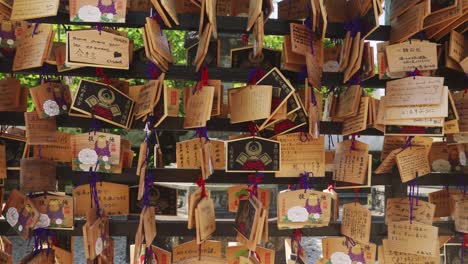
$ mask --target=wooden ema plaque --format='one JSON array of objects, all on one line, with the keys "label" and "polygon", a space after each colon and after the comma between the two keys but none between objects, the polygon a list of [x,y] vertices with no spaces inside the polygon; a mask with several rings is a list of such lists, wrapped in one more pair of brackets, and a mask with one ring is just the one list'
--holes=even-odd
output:
[{"label": "wooden ema plaque", "polygon": [[35,225],[39,218],[39,213],[30,200],[22,193],[15,189],[10,192],[10,196],[3,209],[2,213],[9,225],[21,236],[24,241],[29,238],[31,230]]},{"label": "wooden ema plaque", "polygon": [[31,192],[56,191],[56,162],[44,159],[32,158],[22,158],[20,165],[20,183],[21,191],[26,193]]},{"label": "wooden ema plaque", "polygon": [[74,205],[73,199],[71,196],[67,196],[57,193],[47,193],[45,194],[37,195],[31,198],[32,202],[39,212],[41,214],[38,221],[35,226],[35,228],[43,228],[59,230],[63,229],[68,230],[73,230],[74,226],[74,213],[73,209]]},{"label": "wooden ema plaque", "polygon": [[280,170],[280,142],[257,137],[248,137],[244,138],[227,141],[226,154],[227,159],[226,162],[226,171],[231,172],[276,172]]},{"label": "wooden ema plaque", "polygon": [[[129,215],[129,189],[127,185],[118,184],[106,182],[102,182],[97,184],[97,188],[99,196],[100,205],[105,211],[107,215]],[[74,216],[86,216],[89,209],[89,206],[91,203],[90,186],[91,185],[87,184],[76,187],[73,191],[73,196],[75,200],[74,207]]]}]

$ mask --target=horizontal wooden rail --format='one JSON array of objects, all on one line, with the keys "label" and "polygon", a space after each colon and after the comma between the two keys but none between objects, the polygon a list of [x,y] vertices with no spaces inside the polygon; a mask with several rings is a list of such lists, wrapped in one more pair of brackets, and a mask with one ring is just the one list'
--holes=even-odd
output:
[{"label": "horizontal wooden rail", "polygon": [[[183,183],[195,183],[200,174],[200,169],[184,169],[163,168],[159,169],[151,169],[154,182]],[[468,176],[455,173],[431,173],[431,174],[418,178],[417,183],[420,186],[453,186],[460,185],[462,178]],[[207,179],[207,183],[218,184],[244,184],[248,183],[248,173],[230,173],[220,170],[216,170],[214,174]],[[109,174],[99,173],[99,180],[129,185],[138,185],[139,179],[136,175],[134,167],[129,169],[124,169],[122,174]],[[72,171],[70,166],[58,166],[57,173],[59,182],[70,182],[74,184],[79,184],[87,181],[83,172]],[[398,174],[373,174],[371,183],[373,186],[378,185],[383,185],[390,186],[395,181],[400,182]],[[272,173],[265,173],[262,184],[285,184],[298,183],[299,177],[286,177],[278,178]],[[312,183],[321,186],[326,186],[333,183],[332,174],[327,172],[325,177],[319,177],[313,178]],[[15,181],[19,179],[19,170],[9,170],[7,181]]]},{"label": "horizontal wooden rail", "polygon": [[[246,32],[247,18],[243,17],[221,16],[217,16],[217,30],[221,33],[237,33],[241,34]],[[140,28],[144,26],[146,22],[146,17],[150,16],[149,12],[129,12],[126,17],[126,23],[102,23],[103,26],[133,28]],[[277,19],[268,19],[265,25],[265,35],[288,35],[290,32],[289,24],[295,21],[288,21]],[[180,25],[164,29],[173,30],[194,31],[198,31],[199,19],[199,14],[178,14]],[[97,23],[87,22],[70,22],[69,15],[68,13],[61,13],[56,16],[32,20],[29,21],[42,23],[55,24],[78,25],[86,25],[95,26]],[[327,26],[327,30],[326,37],[331,38],[344,38],[346,32],[343,24],[335,23],[329,23]],[[386,26],[382,25],[366,39],[371,40],[388,40],[390,35],[390,26]]]}]

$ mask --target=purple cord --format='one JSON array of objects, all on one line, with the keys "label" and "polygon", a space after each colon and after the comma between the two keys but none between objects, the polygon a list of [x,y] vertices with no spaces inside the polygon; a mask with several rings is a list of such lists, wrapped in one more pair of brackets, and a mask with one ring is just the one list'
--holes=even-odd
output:
[{"label": "purple cord", "polygon": [[95,206],[96,206],[97,216],[100,217],[101,217],[101,213],[99,199],[97,189],[97,184],[98,176],[96,171],[99,163],[99,161],[98,161],[94,170],[92,172],[91,170],[91,175],[90,186],[94,202]]},{"label": "purple cord", "polygon": [[36,23],[34,26],[33,32],[32,33],[32,37],[34,37],[34,36],[37,32],[37,31],[39,24],[40,23]]},{"label": "purple cord", "polygon": [[304,64],[301,68],[301,70],[298,74],[298,83],[303,83],[307,77],[307,68]]},{"label": "purple cord", "polygon": [[357,34],[357,33],[361,31],[361,24],[360,19],[361,18],[357,17],[346,23],[344,27],[346,31],[350,31],[350,36],[354,38]]},{"label": "purple cord", "polygon": [[49,239],[50,233],[48,229],[42,228],[38,228],[33,230],[34,245],[33,254],[36,255],[43,249],[43,244],[46,243],[47,245],[47,253],[46,251],[47,256],[49,255],[50,251],[50,246]]},{"label": "purple cord", "polygon": [[407,139],[405,144],[402,148],[403,150],[409,147],[411,147],[413,138],[415,137],[413,136],[409,136]]},{"label": "purple cord", "polygon": [[196,128],[196,131],[195,136],[201,139],[201,138],[205,138],[208,142],[209,141],[208,130],[207,132],[207,127],[199,127],[201,128]]},{"label": "purple cord", "polygon": [[153,179],[151,171],[148,169],[149,159],[149,151],[150,139],[149,137],[150,133],[149,128],[151,125],[151,121],[147,121],[145,129],[146,133],[145,140],[147,146],[145,156],[146,169],[145,176],[145,182],[143,198],[142,205],[142,211],[146,206],[150,206],[149,197],[149,189],[152,187],[153,183]]}]

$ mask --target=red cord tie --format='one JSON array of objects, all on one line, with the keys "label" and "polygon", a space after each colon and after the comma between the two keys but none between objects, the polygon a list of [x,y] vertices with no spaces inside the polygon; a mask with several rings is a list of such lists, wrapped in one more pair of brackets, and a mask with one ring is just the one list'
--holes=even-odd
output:
[{"label": "red cord tie", "polygon": [[355,194],[355,204],[356,206],[359,202],[359,198],[358,193],[359,195],[360,188],[354,188]]},{"label": "red cord tie", "polygon": [[203,198],[207,197],[206,190],[206,180],[203,179],[200,175],[196,182],[197,185],[202,189],[201,198]]}]

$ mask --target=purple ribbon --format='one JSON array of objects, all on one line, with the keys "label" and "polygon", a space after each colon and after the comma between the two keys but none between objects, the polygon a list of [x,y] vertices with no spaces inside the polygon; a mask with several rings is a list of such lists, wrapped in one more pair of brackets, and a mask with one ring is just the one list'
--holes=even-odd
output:
[{"label": "purple ribbon", "polygon": [[311,101],[314,106],[317,106],[317,101],[314,91],[314,87],[310,87],[311,92],[310,90],[311,96]]},{"label": "purple ribbon", "polygon": [[156,79],[156,76],[160,76],[161,72],[162,73],[161,69],[150,60],[148,62],[147,70],[146,68],[146,73],[150,78],[151,79]]},{"label": "purple ribbon", "polygon": [[362,85],[362,81],[360,76],[359,73],[354,74],[348,81],[347,84],[348,86],[355,85],[360,85],[360,86]]},{"label": "purple ribbon", "polygon": [[102,30],[102,26],[103,27],[101,23],[98,23],[96,27],[100,35],[101,35]]},{"label": "purple ribbon", "polygon": [[195,136],[199,138],[205,138],[208,142],[209,140],[208,131],[206,126],[204,127],[200,127],[195,129],[196,131]]},{"label": "purple ribbon", "polygon": [[92,113],[92,122],[90,128],[88,130],[88,135],[90,135],[92,131],[93,133],[94,131],[94,135],[96,135],[96,133],[100,128],[101,124],[100,124],[99,120],[96,119],[94,113]]},{"label": "purple ribbon", "polygon": [[91,167],[90,170],[91,177],[90,180],[90,187],[93,200],[96,207],[97,216],[100,217],[101,217],[101,212],[100,205],[97,188],[98,175],[96,171],[97,171],[99,163],[99,159],[94,167],[94,171]]},{"label": "purple ribbon", "polygon": [[251,194],[255,196],[256,197],[258,197],[258,182],[262,182],[264,178],[264,175],[265,174],[256,172],[255,175],[255,177],[249,177],[248,188],[252,187],[252,189]]},{"label": "purple ribbon", "polygon": [[310,16],[308,16],[304,21],[304,25],[309,29],[310,41],[309,39],[310,43],[309,43],[311,50],[311,54],[314,55],[314,45],[312,27],[312,21]]},{"label": "purple ribbon", "polygon": [[346,23],[345,24],[344,26],[345,30],[350,32],[351,37],[355,38],[354,37],[358,34],[357,33],[361,31],[361,24],[360,19],[361,18],[357,17]]},{"label": "purple ribbon", "polygon": [[407,139],[405,144],[402,148],[403,150],[409,147],[411,147],[413,138],[415,137],[413,136],[409,136]]},{"label": "purple ribbon", "polygon": [[50,232],[48,229],[42,228],[38,228],[33,230],[34,245],[33,254],[36,255],[43,249],[43,244],[46,243],[47,245],[47,253],[46,251],[47,256],[49,255],[50,251],[50,244],[49,240]]},{"label": "purple ribbon", "polygon": [[36,23],[34,26],[33,32],[32,33],[32,37],[34,37],[34,36],[37,32],[37,31],[39,24],[40,23]]},{"label": "purple ribbon", "polygon": [[[413,180],[409,182],[409,189],[410,187],[409,194],[409,205],[410,209],[409,216],[410,224],[412,224],[413,216],[413,210],[414,206],[413,206],[415,199],[416,201],[415,205],[418,206],[419,196],[419,187],[417,181],[418,173],[416,173],[416,178]],[[416,191],[416,195],[415,193]]]},{"label": "purple ribbon", "polygon": [[145,179],[145,183],[143,196],[142,200],[142,211],[146,206],[150,206],[149,197],[149,190],[153,185],[153,177],[151,172],[152,171],[148,169],[149,159],[150,134],[151,120],[146,123],[145,130],[146,133],[145,140],[147,147],[146,146],[145,160],[146,166]]},{"label": "purple ribbon", "polygon": [[351,237],[345,236],[346,240],[345,243],[348,248],[353,247],[357,244],[356,243]]},{"label": "purple ribbon", "polygon": [[312,189],[313,187],[313,174],[312,177],[309,177],[309,172],[304,171],[304,173],[301,173],[300,176],[300,185],[304,190],[305,193],[308,189]]},{"label": "purple ribbon", "polygon": [[306,79],[308,74],[307,73],[307,68],[305,65],[301,67],[301,71],[298,74],[298,83],[304,83],[305,79]]}]

